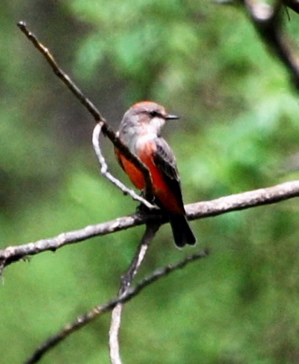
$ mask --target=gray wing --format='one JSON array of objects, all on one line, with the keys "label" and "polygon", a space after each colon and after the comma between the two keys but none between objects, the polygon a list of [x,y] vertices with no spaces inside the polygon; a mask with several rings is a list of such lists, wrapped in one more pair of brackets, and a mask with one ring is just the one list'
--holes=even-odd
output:
[{"label": "gray wing", "polygon": [[180,179],[177,168],[176,161],[175,157],[171,149],[167,143],[163,138],[157,138],[156,143],[156,149],[155,153],[154,160],[156,164],[159,168],[163,175],[165,181],[170,188],[175,194],[179,200],[181,207],[184,208],[180,183]]},{"label": "gray wing", "polygon": [[179,184],[180,182],[180,177],[179,177],[177,168],[176,164],[176,160],[173,153],[171,149],[167,143],[163,138],[157,138],[156,143],[156,148],[154,160],[157,165],[166,177],[172,180],[176,180]]}]

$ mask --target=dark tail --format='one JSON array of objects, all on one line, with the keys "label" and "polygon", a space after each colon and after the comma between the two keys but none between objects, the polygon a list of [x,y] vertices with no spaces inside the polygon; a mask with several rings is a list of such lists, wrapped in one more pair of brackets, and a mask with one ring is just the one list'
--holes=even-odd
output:
[{"label": "dark tail", "polygon": [[175,243],[177,247],[181,248],[188,244],[189,245],[193,245],[196,243],[196,239],[190,227],[185,215],[181,215],[175,214],[177,215],[170,215],[169,217]]}]

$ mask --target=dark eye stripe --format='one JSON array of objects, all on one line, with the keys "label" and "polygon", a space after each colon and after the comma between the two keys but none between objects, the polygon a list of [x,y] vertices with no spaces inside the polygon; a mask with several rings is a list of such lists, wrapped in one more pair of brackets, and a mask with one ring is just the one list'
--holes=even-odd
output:
[{"label": "dark eye stripe", "polygon": [[156,116],[160,117],[163,117],[162,114],[157,111],[152,111],[150,112],[149,112],[152,117],[158,117]]}]

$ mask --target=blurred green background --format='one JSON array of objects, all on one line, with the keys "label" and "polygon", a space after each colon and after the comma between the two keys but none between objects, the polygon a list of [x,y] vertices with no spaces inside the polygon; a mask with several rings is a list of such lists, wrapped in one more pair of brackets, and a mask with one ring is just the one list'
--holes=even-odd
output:
[{"label": "blurred green background", "polygon": [[[151,0],[147,1],[59,0],[29,1],[1,0],[0,20],[0,248],[33,241],[90,224],[106,221],[134,212],[136,204],[116,190],[102,177],[91,145],[91,135],[94,121],[54,74],[41,56],[15,25],[22,19],[53,52],[60,64],[97,106],[115,129],[126,109],[134,102],[144,99],[154,100],[166,106],[170,112],[181,115],[181,119],[163,132],[176,154],[186,203],[216,198],[221,196],[272,185],[298,177],[299,104],[298,95],[289,84],[288,74],[264,46],[241,8],[215,5],[212,1]],[[298,203],[295,199],[278,204],[196,221],[191,223],[200,243],[195,250],[206,246],[213,252],[210,256],[160,281],[126,306],[121,331],[121,352],[125,363],[281,364],[299,362],[299,314]],[[134,229],[66,247],[54,253],[43,253],[29,260],[11,265],[4,271],[0,288],[0,341],[1,363],[22,363],[42,341],[80,314],[114,296],[118,290],[119,278],[129,263],[144,228]],[[107,344],[110,317],[106,315],[73,335],[44,358],[41,363],[109,363]],[[168,224],[159,230],[139,278],[155,268],[178,260],[195,249],[178,251],[173,244]],[[104,150],[112,172],[124,181],[128,181],[115,162],[111,145],[104,139]],[[299,36],[299,15],[284,13],[287,30],[295,38]]]}]

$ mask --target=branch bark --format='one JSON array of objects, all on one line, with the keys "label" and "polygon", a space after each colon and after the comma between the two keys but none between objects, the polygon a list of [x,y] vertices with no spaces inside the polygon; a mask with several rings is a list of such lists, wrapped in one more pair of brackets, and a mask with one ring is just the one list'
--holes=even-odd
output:
[{"label": "branch bark", "polygon": [[[63,246],[83,241],[96,236],[101,236],[144,224],[150,221],[156,221],[162,224],[168,221],[166,216],[160,213],[150,214],[137,214],[139,213],[118,218],[107,222],[94,225],[90,225],[78,230],[63,233],[53,238],[44,239],[17,246],[10,246],[0,251],[0,272],[8,265],[21,259],[47,251],[55,251]],[[186,205],[186,210],[188,219],[193,220],[214,216],[234,211],[241,210],[263,205],[276,203],[299,196],[299,180],[287,182],[275,186],[232,195],[223,197],[213,200]]]}]

